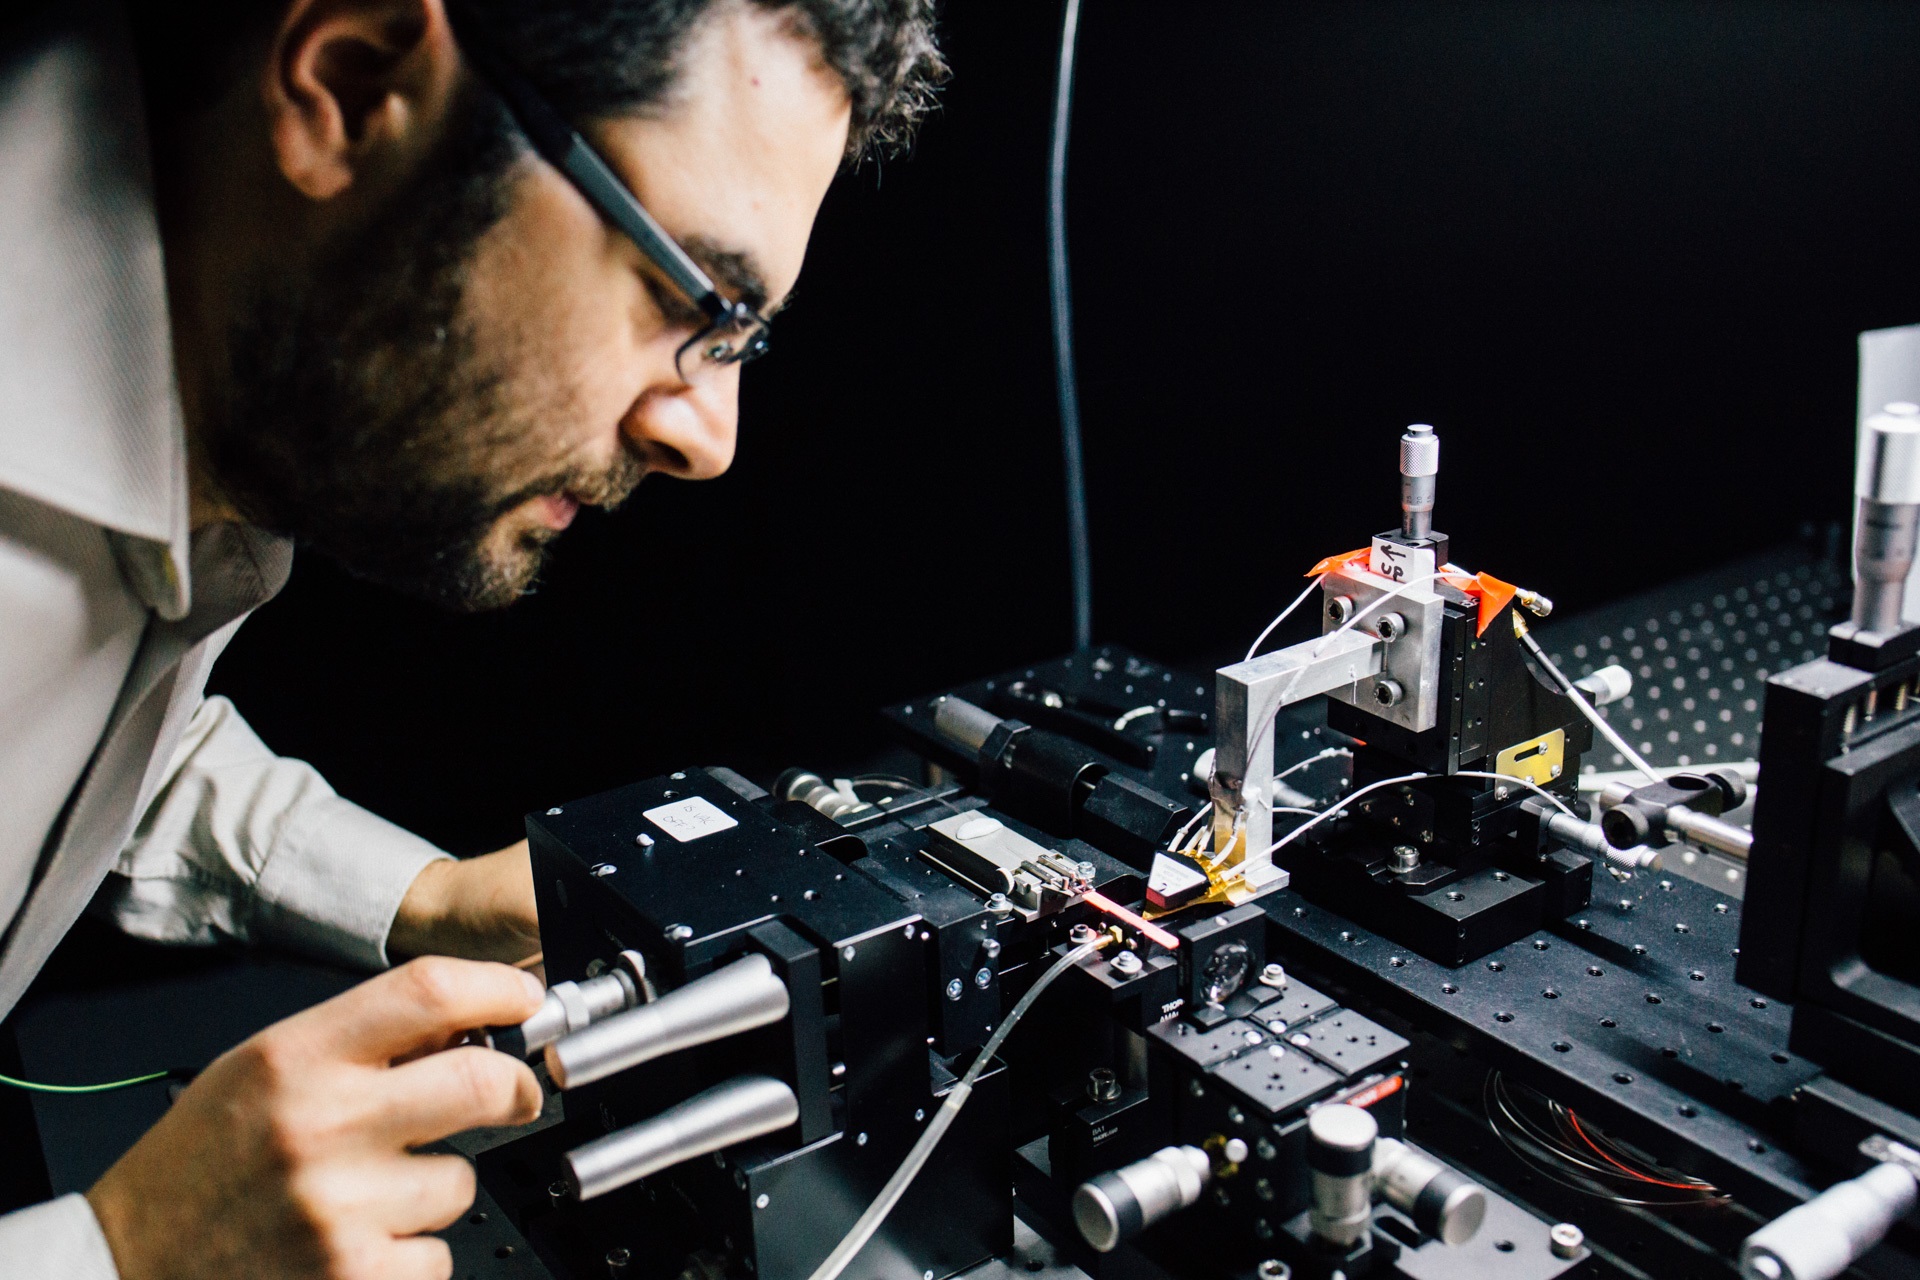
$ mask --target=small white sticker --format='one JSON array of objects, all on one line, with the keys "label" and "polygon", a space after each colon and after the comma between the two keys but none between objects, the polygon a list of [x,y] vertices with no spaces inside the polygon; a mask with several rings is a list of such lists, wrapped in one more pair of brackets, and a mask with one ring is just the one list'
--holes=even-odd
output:
[{"label": "small white sticker", "polygon": [[1411,548],[1376,537],[1372,543],[1368,567],[1371,572],[1396,582],[1407,582],[1430,577],[1436,572],[1435,553],[1432,548]]},{"label": "small white sticker", "polygon": [[677,841],[683,843],[697,840],[738,825],[737,821],[707,799],[696,796],[666,804],[644,812],[642,816]]}]

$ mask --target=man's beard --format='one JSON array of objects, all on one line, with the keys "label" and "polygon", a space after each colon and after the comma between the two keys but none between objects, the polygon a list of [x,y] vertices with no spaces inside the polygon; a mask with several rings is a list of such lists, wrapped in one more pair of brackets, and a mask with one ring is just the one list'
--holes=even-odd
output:
[{"label": "man's beard", "polygon": [[454,608],[472,610],[502,607],[530,591],[555,531],[542,526],[517,535],[498,525],[503,515],[535,497],[563,494],[586,505],[616,506],[638,483],[644,468],[624,451],[611,472],[556,458],[534,408],[514,402],[509,380],[461,321],[461,300],[475,247],[504,214],[521,150],[509,119],[492,99],[470,98],[454,110],[447,136],[419,173],[369,225],[333,246],[306,273],[265,283],[230,333],[226,394],[214,398],[200,432],[215,485],[247,519],[323,552],[356,576]]}]

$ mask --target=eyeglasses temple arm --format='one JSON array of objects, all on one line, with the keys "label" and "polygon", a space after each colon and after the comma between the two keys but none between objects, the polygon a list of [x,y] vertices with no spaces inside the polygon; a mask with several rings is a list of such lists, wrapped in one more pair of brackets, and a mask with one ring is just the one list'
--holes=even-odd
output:
[{"label": "eyeglasses temple arm", "polygon": [[636,244],[689,300],[715,321],[731,315],[733,309],[708,276],[664,230],[584,138],[526,80],[492,53],[484,38],[476,39],[471,32],[462,42],[465,51],[485,79],[498,91],[538,153],[568,176],[600,213]]}]

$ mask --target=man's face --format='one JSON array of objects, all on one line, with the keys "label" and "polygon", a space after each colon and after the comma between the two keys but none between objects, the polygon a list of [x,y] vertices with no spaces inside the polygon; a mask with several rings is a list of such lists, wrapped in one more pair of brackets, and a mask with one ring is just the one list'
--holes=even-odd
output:
[{"label": "man's face", "polygon": [[[690,386],[676,373],[674,353],[700,327],[700,315],[559,173],[515,145],[495,102],[478,91],[460,100],[445,141],[391,206],[333,245],[311,280],[266,286],[232,332],[230,385],[205,430],[212,473],[250,517],[310,542],[362,576],[463,608],[502,606],[528,590],[549,543],[584,505],[614,506],[649,472],[703,480],[723,473],[734,453],[740,369],[735,365]],[[640,200],[728,293],[766,312],[783,303],[798,276],[812,222],[844,152],[850,108],[842,86],[782,16],[753,5],[721,3],[689,40],[675,93],[646,116],[581,123],[583,130]]]}]

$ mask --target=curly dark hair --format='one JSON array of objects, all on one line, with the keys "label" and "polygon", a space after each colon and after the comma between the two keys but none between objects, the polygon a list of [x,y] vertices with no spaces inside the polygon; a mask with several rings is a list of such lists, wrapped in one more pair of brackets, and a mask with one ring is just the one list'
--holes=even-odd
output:
[{"label": "curly dark hair", "polygon": [[715,7],[746,2],[790,16],[797,28],[816,42],[827,65],[844,84],[852,103],[850,154],[897,149],[906,143],[947,69],[933,38],[933,0],[578,0],[561,6],[540,0],[462,0],[462,8],[472,12],[512,55],[518,67],[570,118],[644,110],[669,94],[677,74],[676,60],[690,33]]},{"label": "curly dark hair", "polygon": [[[602,115],[644,112],[667,98],[678,76],[677,59],[701,20],[723,5],[749,3],[790,16],[797,29],[812,39],[851,97],[852,110],[849,156],[896,151],[906,146],[948,70],[935,41],[934,0],[461,0],[460,8],[476,17],[512,56],[517,66],[564,114],[576,120]],[[217,97],[243,69],[244,55],[284,9],[284,0],[132,0],[130,7],[150,94],[166,105],[191,107]]]}]

